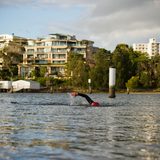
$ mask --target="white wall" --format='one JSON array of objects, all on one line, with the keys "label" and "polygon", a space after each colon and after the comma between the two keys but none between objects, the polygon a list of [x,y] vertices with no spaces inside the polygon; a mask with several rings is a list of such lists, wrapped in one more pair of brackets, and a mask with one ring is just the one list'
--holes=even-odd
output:
[{"label": "white wall", "polygon": [[11,89],[12,86],[12,82],[10,81],[0,81],[0,89]]}]

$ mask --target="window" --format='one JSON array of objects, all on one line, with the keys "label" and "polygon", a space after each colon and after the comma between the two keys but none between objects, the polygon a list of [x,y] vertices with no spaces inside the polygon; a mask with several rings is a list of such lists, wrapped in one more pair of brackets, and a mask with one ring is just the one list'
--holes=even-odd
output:
[{"label": "window", "polygon": [[28,49],[27,52],[30,53],[34,53],[34,49]]},{"label": "window", "polygon": [[52,54],[52,58],[55,59],[65,59],[66,57],[66,55],[64,54]]},{"label": "window", "polygon": [[46,53],[51,51],[51,49],[49,48],[45,48],[44,51]]},{"label": "window", "polygon": [[66,62],[64,61],[52,61],[54,65],[55,64],[64,64]]},{"label": "window", "polygon": [[36,60],[36,62],[35,60],[36,64],[47,64],[49,62],[46,60]]},{"label": "window", "polygon": [[45,46],[51,46],[52,44],[52,42],[45,42]]},{"label": "window", "polygon": [[44,48],[37,48],[37,52],[44,52]]},{"label": "window", "polygon": [[42,59],[48,58],[48,55],[46,54],[37,54],[37,58]]}]

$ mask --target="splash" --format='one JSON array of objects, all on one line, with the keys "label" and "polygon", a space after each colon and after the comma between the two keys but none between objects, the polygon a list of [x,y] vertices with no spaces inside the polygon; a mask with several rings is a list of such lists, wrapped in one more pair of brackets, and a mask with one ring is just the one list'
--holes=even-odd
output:
[{"label": "splash", "polygon": [[69,98],[69,104],[70,106],[74,106],[85,105],[86,107],[86,103],[88,106],[88,104],[84,99],[84,98],[79,97],[75,97],[73,96],[69,93],[68,92]]},{"label": "splash", "polygon": [[67,93],[69,96],[69,101],[70,105],[75,105],[76,104],[75,99],[76,98],[69,93]]}]

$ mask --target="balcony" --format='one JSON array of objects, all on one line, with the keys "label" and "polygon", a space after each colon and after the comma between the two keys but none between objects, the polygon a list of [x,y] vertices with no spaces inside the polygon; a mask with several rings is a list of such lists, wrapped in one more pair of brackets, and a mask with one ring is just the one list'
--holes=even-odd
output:
[{"label": "balcony", "polygon": [[65,64],[65,61],[63,60],[60,60],[56,61],[52,61],[53,64]]},{"label": "balcony", "polygon": [[48,60],[35,60],[35,64],[37,64],[41,65],[48,64]]}]

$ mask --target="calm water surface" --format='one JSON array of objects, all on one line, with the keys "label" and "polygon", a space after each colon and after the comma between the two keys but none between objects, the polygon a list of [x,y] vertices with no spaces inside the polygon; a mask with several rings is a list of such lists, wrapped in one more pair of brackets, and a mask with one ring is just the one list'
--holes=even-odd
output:
[{"label": "calm water surface", "polygon": [[82,97],[71,98],[69,94],[63,93],[56,94],[40,93],[18,93],[12,94],[4,93],[0,93],[0,159],[23,160],[46,160],[50,159],[67,160],[115,160],[134,159],[151,160],[160,159],[160,94],[129,94],[117,94],[116,99],[109,99],[107,94],[91,94],[90,96],[96,101],[101,103],[102,107],[89,107],[86,101]]}]

